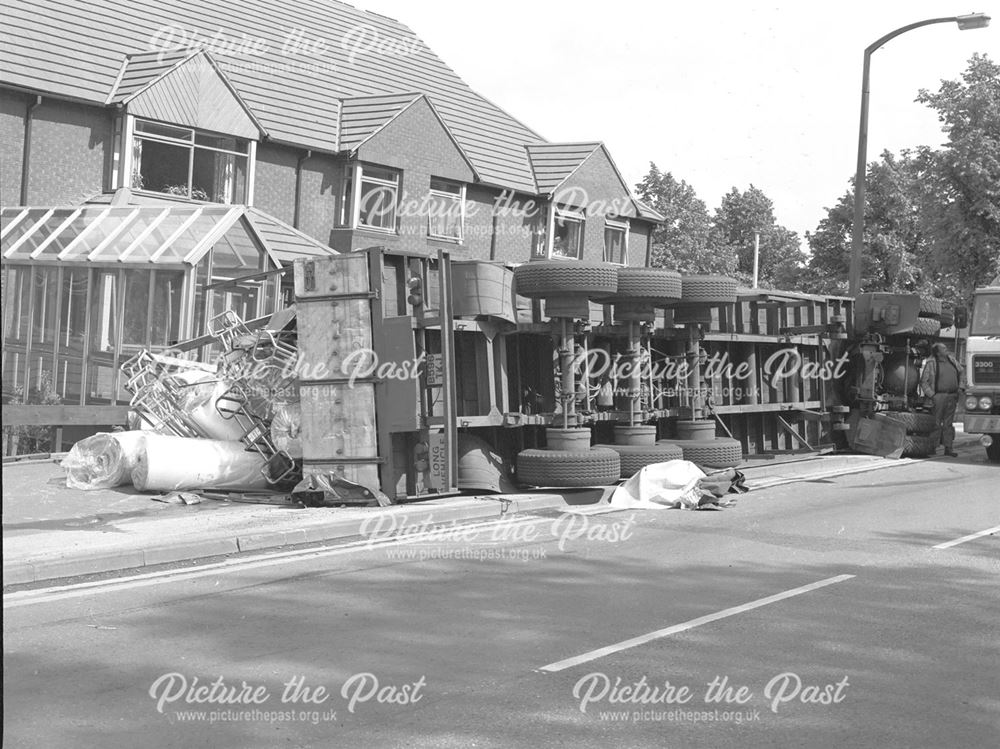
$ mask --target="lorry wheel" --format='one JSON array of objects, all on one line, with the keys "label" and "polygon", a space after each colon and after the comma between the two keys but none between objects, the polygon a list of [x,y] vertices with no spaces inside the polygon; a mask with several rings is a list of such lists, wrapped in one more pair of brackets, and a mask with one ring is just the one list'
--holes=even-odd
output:
[{"label": "lorry wheel", "polygon": [[937,336],[941,328],[941,323],[938,319],[926,317],[919,317],[912,327],[912,334],[916,336]]},{"label": "lorry wheel", "polygon": [[939,318],[942,313],[943,307],[943,300],[927,295],[920,295],[919,317]]},{"label": "lorry wheel", "polygon": [[987,458],[992,462],[1000,463],[1000,434],[992,434],[993,442],[990,446],[986,447]]},{"label": "lorry wheel", "polygon": [[936,452],[939,440],[930,435],[922,435],[912,434],[905,437],[903,445],[902,457],[927,457],[935,454]]},{"label": "lorry wheel", "polygon": [[578,451],[590,450],[591,443],[591,432],[590,428],[566,429],[548,427],[546,431],[546,445],[549,450]]},{"label": "lorry wheel", "polygon": [[682,448],[684,459],[701,466],[711,468],[724,468],[735,467],[743,463],[742,442],[731,438],[718,438],[713,441],[703,441],[661,440],[656,443],[660,445],[674,445]]},{"label": "lorry wheel", "polygon": [[883,414],[892,420],[905,425],[908,434],[914,434],[929,435],[937,429],[937,424],[933,414],[914,412],[883,412]]},{"label": "lorry wheel", "polygon": [[682,293],[682,281],[680,273],[660,268],[619,268],[617,288],[613,298],[628,301],[644,300],[654,303],[659,303],[681,299]]},{"label": "lorry wheel", "polygon": [[716,423],[714,419],[702,419],[698,420],[679,420],[677,423],[677,429],[678,439],[684,441],[690,440],[697,441],[714,441],[716,438]]},{"label": "lorry wheel", "polygon": [[954,326],[954,314],[952,310],[946,310],[948,311],[943,311],[939,318],[942,328],[948,328]]},{"label": "lorry wheel", "polygon": [[528,297],[569,296],[581,296],[597,299],[614,295],[618,287],[618,267],[608,263],[588,263],[566,260],[568,261],[532,261],[516,267],[514,273],[516,293]]},{"label": "lorry wheel", "polygon": [[737,291],[737,280],[722,276],[696,275],[686,275],[682,277],[681,301],[685,304],[735,304]]},{"label": "lorry wheel", "polygon": [[616,483],[620,479],[621,463],[618,453],[613,450],[605,448],[594,448],[584,451],[565,451],[530,449],[520,452],[517,457],[516,476],[519,483],[536,486],[571,487],[603,486]]},{"label": "lorry wheel", "polygon": [[651,425],[645,425],[631,426],[622,425],[614,427],[614,438],[616,445],[632,445],[653,446],[656,442],[656,427]]},{"label": "lorry wheel", "polygon": [[597,447],[612,449],[619,454],[621,467],[620,477],[624,479],[632,476],[642,468],[651,464],[684,458],[682,449],[675,445],[656,444],[650,445],[598,445]]}]

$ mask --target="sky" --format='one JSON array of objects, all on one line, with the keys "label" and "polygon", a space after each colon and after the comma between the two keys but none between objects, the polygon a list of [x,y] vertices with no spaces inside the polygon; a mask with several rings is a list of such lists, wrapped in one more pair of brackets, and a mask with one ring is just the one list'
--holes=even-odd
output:
[{"label": "sky", "polygon": [[354,6],[395,18],[409,27],[474,89],[551,141],[604,141],[630,186],[647,174],[650,162],[691,184],[712,213],[733,186],[743,191],[753,183],[773,201],[777,222],[805,237],[847,190],[856,167],[863,52],[869,44],[897,28],[920,20],[983,12],[995,19],[987,29],[960,31],[953,22],[913,29],[888,43],[872,55],[868,158],[872,162],[885,148],[894,152],[920,145],[938,146],[946,141],[935,111],[913,101],[922,87],[936,92],[942,80],[958,80],[974,52],[1000,59],[1000,0],[936,0],[841,0],[837,3],[719,0],[711,3],[629,0],[595,2],[560,0],[351,0]]}]

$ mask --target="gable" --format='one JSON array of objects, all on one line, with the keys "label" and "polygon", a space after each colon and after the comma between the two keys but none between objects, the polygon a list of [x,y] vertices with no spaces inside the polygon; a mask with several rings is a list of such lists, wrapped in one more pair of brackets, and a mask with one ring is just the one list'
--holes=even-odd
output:
[{"label": "gable", "polygon": [[413,102],[421,94],[413,93],[348,98],[343,100],[340,107],[339,150],[350,151],[355,149]]},{"label": "gable", "polygon": [[128,113],[135,116],[253,140],[261,138],[261,130],[242,102],[227,83],[217,68],[202,54],[188,59],[156,79],[124,101]]},{"label": "gable", "polygon": [[564,204],[579,208],[588,209],[588,213],[607,211],[623,217],[633,218],[638,216],[631,194],[605,149],[601,147],[596,149],[554,192],[553,199],[556,204]]},{"label": "gable", "polygon": [[474,181],[475,175],[468,161],[425,97],[421,97],[403,110],[357,147],[356,152],[359,160],[402,169],[411,169],[415,167],[429,174],[466,183]]}]

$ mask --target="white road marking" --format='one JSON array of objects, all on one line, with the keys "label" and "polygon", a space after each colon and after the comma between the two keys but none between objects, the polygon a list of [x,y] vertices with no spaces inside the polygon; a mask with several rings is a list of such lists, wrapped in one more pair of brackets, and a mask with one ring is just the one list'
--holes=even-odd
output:
[{"label": "white road marking", "polygon": [[541,667],[538,671],[554,673],[659,639],[706,624],[723,619],[834,584],[854,578],[855,575],[846,574],[836,576],[737,606],[643,635]]},{"label": "white road marking", "polygon": [[[201,565],[194,569],[161,571],[137,574],[125,577],[15,592],[4,595],[3,608],[7,609],[74,598],[82,596],[127,590],[212,576],[221,572],[250,570],[389,547],[426,542],[427,538],[416,535],[401,538],[369,539],[308,549],[268,553]],[[526,516],[517,520],[503,519],[473,524],[453,526],[458,533],[501,526],[514,527],[552,520],[534,516]],[[442,527],[450,530],[452,526],[430,526],[427,532],[433,536]]]},{"label": "white road marking", "polygon": [[946,549],[960,544],[969,541],[988,535],[1000,532],[1000,526],[996,526],[991,528],[956,539],[933,546],[932,549]]}]

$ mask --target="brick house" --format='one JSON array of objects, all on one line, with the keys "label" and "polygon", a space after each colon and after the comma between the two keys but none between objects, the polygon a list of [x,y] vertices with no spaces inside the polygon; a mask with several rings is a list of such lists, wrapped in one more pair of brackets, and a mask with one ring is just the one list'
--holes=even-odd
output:
[{"label": "brick house", "polygon": [[125,403],[117,368],[131,347],[160,347],[203,334],[213,313],[234,306],[250,317],[267,314],[281,304],[280,268],[297,255],[347,251],[375,245],[421,253],[446,249],[457,259],[492,260],[509,264],[550,257],[646,265],[658,214],[634,199],[602,143],[551,143],[471,89],[404,24],[330,0],[275,4],[260,2],[113,0],[92,7],[62,0],[15,0],[7,6],[0,42],[0,201],[3,207],[3,394],[25,398],[43,384],[66,404]]}]

